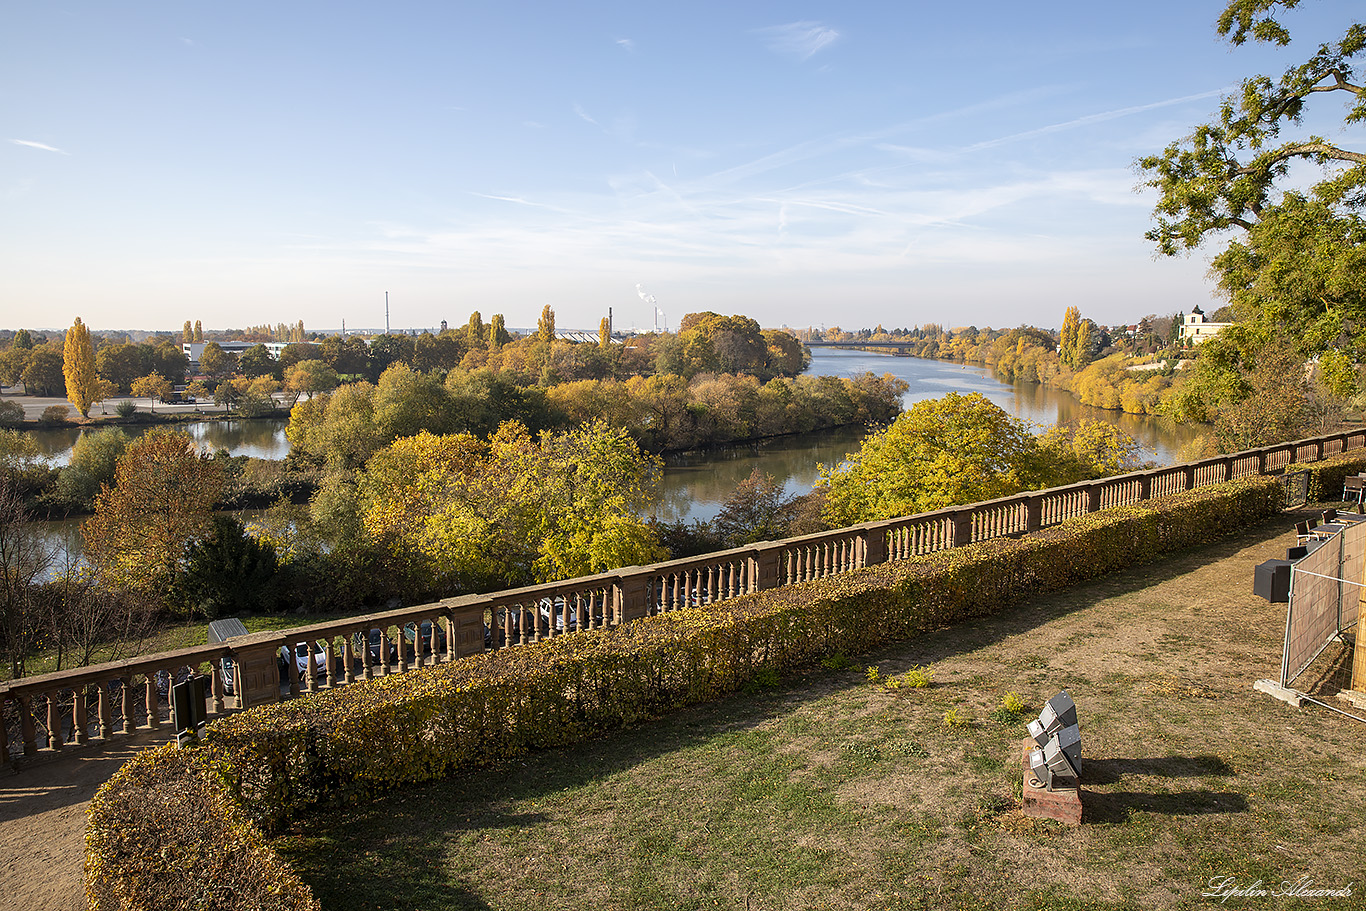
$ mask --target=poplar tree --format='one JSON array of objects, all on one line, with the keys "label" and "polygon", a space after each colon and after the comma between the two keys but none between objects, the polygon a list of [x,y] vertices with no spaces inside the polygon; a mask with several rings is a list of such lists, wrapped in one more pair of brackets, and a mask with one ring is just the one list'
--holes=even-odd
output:
[{"label": "poplar tree", "polygon": [[554,338],[555,332],[555,315],[553,310],[548,304],[543,307],[542,313],[538,321],[538,340],[547,343],[551,342]]},{"label": "poplar tree", "polygon": [[203,343],[203,333],[201,321],[195,319],[193,333],[194,333],[193,342],[198,343]]},{"label": "poplar tree", "polygon": [[66,334],[63,355],[63,371],[66,383],[67,397],[82,417],[87,417],[91,404],[101,396],[95,364],[94,348],[88,329],[77,316],[72,327]]},{"label": "poplar tree", "polygon": [[604,350],[608,348],[611,341],[610,323],[609,318],[605,317],[600,321],[599,336],[599,347]]},{"label": "poplar tree", "polygon": [[506,330],[504,316],[500,314],[494,314],[489,325],[488,334],[488,347],[490,351],[497,351],[505,344],[511,341],[511,336]]},{"label": "poplar tree", "polygon": [[1079,310],[1076,306],[1069,306],[1066,310],[1059,341],[1060,355],[1062,361],[1069,366],[1073,365],[1072,358],[1081,321]]},{"label": "poplar tree", "polygon": [[187,320],[184,323],[182,333],[182,341],[188,343],[193,342],[194,338],[191,321]]}]

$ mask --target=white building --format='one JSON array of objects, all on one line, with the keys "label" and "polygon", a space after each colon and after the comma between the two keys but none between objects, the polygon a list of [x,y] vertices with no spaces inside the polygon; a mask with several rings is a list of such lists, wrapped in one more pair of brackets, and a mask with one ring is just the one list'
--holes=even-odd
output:
[{"label": "white building", "polygon": [[1192,344],[1200,344],[1218,334],[1223,329],[1234,324],[1226,322],[1213,322],[1206,319],[1202,310],[1197,306],[1185,316],[1180,329],[1180,337],[1183,343],[1188,341]]},{"label": "white building", "polygon": [[[278,360],[288,343],[272,342],[227,341],[221,341],[217,343],[224,352],[231,353],[238,356],[259,344],[263,344],[273,357]],[[189,369],[192,374],[198,372],[200,357],[207,343],[197,342],[184,342],[181,349],[190,361]]]}]

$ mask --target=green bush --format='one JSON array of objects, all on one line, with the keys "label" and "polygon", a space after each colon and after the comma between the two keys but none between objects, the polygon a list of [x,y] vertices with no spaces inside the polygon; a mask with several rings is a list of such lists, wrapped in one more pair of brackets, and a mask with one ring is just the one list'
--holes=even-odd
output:
[{"label": "green bush", "polygon": [[0,404],[0,428],[18,427],[23,424],[25,417],[25,410],[20,403],[9,400],[2,400]]},{"label": "green bush", "polygon": [[136,403],[130,400],[124,400],[119,402],[115,409],[117,415],[125,419],[133,417],[137,412],[137,407]]},{"label": "green bush", "polygon": [[[403,784],[447,777],[462,769],[497,763],[533,749],[570,744],[679,707],[751,688],[834,653],[859,654],[893,641],[999,610],[1015,601],[1056,590],[1210,540],[1280,511],[1282,496],[1277,478],[1253,478],[1093,514],[1019,539],[1000,539],[640,620],[614,629],[589,631],[465,659],[418,672],[365,682],[227,717],[213,725],[196,761],[219,771],[232,799],[210,795],[199,800],[200,811],[221,816],[184,825],[207,832],[236,831],[243,813],[264,831],[278,831],[291,817],[312,806],[365,800]],[[144,853],[157,814],[125,807],[125,770],[92,803],[92,832],[118,824],[121,834],[89,841],[91,894],[123,882],[176,881],[189,894],[208,872],[176,852]],[[176,789],[187,772],[168,757],[135,766],[145,790]],[[247,894],[228,907],[255,907]],[[141,898],[128,908],[165,906]],[[260,833],[251,829],[243,843],[254,844]]]},{"label": "green bush", "polygon": [[66,423],[71,410],[68,406],[62,405],[52,405],[45,408],[41,414],[40,421],[43,424],[52,425]]},{"label": "green bush", "polygon": [[1357,450],[1352,453],[1333,457],[1318,462],[1291,464],[1285,470],[1286,474],[1301,471],[1309,471],[1308,502],[1340,502],[1346,477],[1366,471],[1366,455]]}]

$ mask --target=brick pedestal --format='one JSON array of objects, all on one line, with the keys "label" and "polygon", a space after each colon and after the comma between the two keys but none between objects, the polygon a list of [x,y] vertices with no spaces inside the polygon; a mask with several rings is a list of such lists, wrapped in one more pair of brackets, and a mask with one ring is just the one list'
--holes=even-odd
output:
[{"label": "brick pedestal", "polygon": [[1031,738],[1025,738],[1022,745],[1023,789],[1023,812],[1025,816],[1055,819],[1068,825],[1080,825],[1082,818],[1081,788],[1061,789],[1052,791],[1031,785],[1032,776],[1029,763],[1029,754],[1038,746]]}]

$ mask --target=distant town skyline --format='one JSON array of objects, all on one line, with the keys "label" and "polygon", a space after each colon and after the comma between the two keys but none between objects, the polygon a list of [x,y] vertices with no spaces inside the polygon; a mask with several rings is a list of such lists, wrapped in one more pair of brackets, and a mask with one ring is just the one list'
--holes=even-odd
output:
[{"label": "distant town skyline", "polygon": [[[529,10],[510,3],[471,8],[436,3],[215,5],[154,2],[123,8],[81,1],[15,6],[0,37],[0,325],[65,329],[77,315],[95,330],[177,328],[188,318],[216,329],[300,320],[314,327],[383,327],[386,291],[394,328],[462,325],[472,310],[531,327],[546,303],[565,327],[592,328],[611,307],[617,328],[650,328],[657,306],[672,328],[686,312],[746,313],[766,326],[1059,325],[1069,304],[1102,325],[1220,305],[1205,274],[1208,255],[1158,260],[1144,237],[1153,200],[1132,165],[1212,117],[1221,96],[1253,73],[1277,74],[1341,32],[1358,8],[1344,0],[1319,0],[1283,15],[1297,41],[1288,48],[1228,47],[1213,32],[1223,1],[1099,4],[1062,0],[1043,9],[990,0],[980,5],[705,3],[664,7],[613,2]],[[1340,112],[1329,105],[1303,131],[1341,137]]]}]

